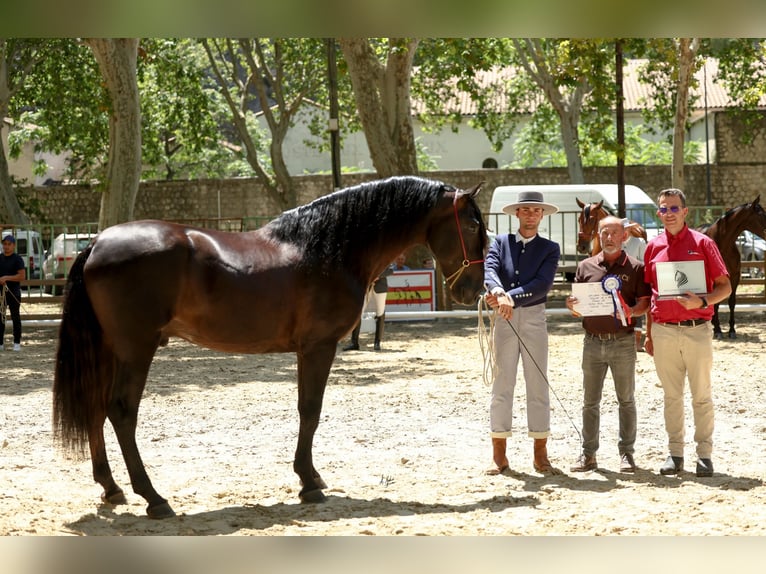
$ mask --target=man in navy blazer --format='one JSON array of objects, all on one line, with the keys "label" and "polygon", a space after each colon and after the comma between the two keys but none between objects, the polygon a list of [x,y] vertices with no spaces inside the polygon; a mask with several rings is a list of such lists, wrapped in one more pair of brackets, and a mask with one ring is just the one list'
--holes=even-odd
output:
[{"label": "man in navy blazer", "polygon": [[547,439],[550,434],[550,406],[547,376],[548,340],[545,305],[557,271],[560,254],[560,245],[537,234],[543,217],[554,214],[559,210],[556,206],[544,202],[542,193],[533,190],[519,193],[518,201],[504,207],[502,211],[519,219],[519,227],[515,233],[499,235],[491,247],[484,263],[485,267],[486,301],[495,311],[501,320],[496,321],[493,336],[496,364],[490,407],[490,434],[492,441],[494,467],[488,470],[488,474],[500,474],[509,468],[505,443],[512,433],[512,413],[514,392],[520,357],[522,361],[526,390],[528,435],[534,439],[534,469],[542,473],[558,472],[549,462],[547,452]]}]

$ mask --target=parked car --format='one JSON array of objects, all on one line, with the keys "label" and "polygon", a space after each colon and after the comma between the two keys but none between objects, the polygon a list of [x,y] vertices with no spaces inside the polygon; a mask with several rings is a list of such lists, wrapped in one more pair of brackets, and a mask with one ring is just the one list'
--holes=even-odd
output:
[{"label": "parked car", "polygon": [[24,259],[27,279],[41,279],[41,267],[43,263],[44,255],[42,240],[40,233],[36,231],[20,229],[4,228],[1,233],[2,236],[9,234],[13,235],[16,240],[15,252]]},{"label": "parked car", "polygon": [[764,277],[764,267],[748,267],[746,264],[747,261],[764,261],[764,256],[766,252],[766,240],[748,231],[744,231],[738,238],[737,242],[742,258],[742,267],[743,271],[748,272],[751,277]]},{"label": "parked car", "polygon": [[[70,267],[76,257],[91,241],[97,235],[92,233],[65,233],[55,237],[50,250],[43,264],[43,276],[45,280],[66,278]],[[61,294],[64,289],[60,286],[46,286],[44,291],[56,295]]]}]

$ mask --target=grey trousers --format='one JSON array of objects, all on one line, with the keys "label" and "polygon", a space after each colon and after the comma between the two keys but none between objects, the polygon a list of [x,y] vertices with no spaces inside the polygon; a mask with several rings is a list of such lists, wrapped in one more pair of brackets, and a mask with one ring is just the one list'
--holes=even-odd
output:
[{"label": "grey trousers", "polygon": [[611,372],[618,402],[619,434],[618,448],[620,454],[628,453],[633,455],[637,426],[637,415],[634,395],[635,387],[635,370],[636,356],[635,339],[632,334],[615,340],[601,340],[585,335],[582,358],[583,386],[584,395],[582,413],[583,453],[587,456],[594,456],[599,447],[600,411],[604,382],[608,368]]},{"label": "grey trousers", "polygon": [[[521,360],[526,388],[526,399],[528,435],[534,438],[547,438],[550,434],[550,411],[549,390],[547,379],[548,339],[545,303],[529,307],[515,308],[511,322],[515,331],[509,325],[507,321],[501,318],[496,319],[493,338],[496,361],[495,377],[493,381],[490,406],[490,433],[493,438],[504,438],[511,436],[512,430],[514,391],[517,379],[517,371]],[[525,345],[520,343],[519,336]]]}]

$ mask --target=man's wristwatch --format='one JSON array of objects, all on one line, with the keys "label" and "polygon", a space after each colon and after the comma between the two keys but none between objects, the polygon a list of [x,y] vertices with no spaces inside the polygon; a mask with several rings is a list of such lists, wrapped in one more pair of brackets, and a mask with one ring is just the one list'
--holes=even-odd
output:
[{"label": "man's wristwatch", "polygon": [[700,297],[700,298],[702,302],[701,309],[705,309],[708,307],[708,303],[706,298],[704,297]]}]

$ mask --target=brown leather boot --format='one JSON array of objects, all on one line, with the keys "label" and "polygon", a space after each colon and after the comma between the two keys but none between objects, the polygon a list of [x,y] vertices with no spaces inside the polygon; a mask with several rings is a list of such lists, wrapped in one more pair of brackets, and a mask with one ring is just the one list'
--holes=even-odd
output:
[{"label": "brown leather boot", "polygon": [[506,438],[498,438],[492,437],[493,459],[496,466],[487,470],[485,474],[492,475],[497,475],[502,473],[510,467],[506,455]]},{"label": "brown leather boot", "polygon": [[553,472],[553,468],[547,456],[547,438],[536,438],[534,441],[534,460],[533,464],[534,468],[537,472],[546,473]]}]

